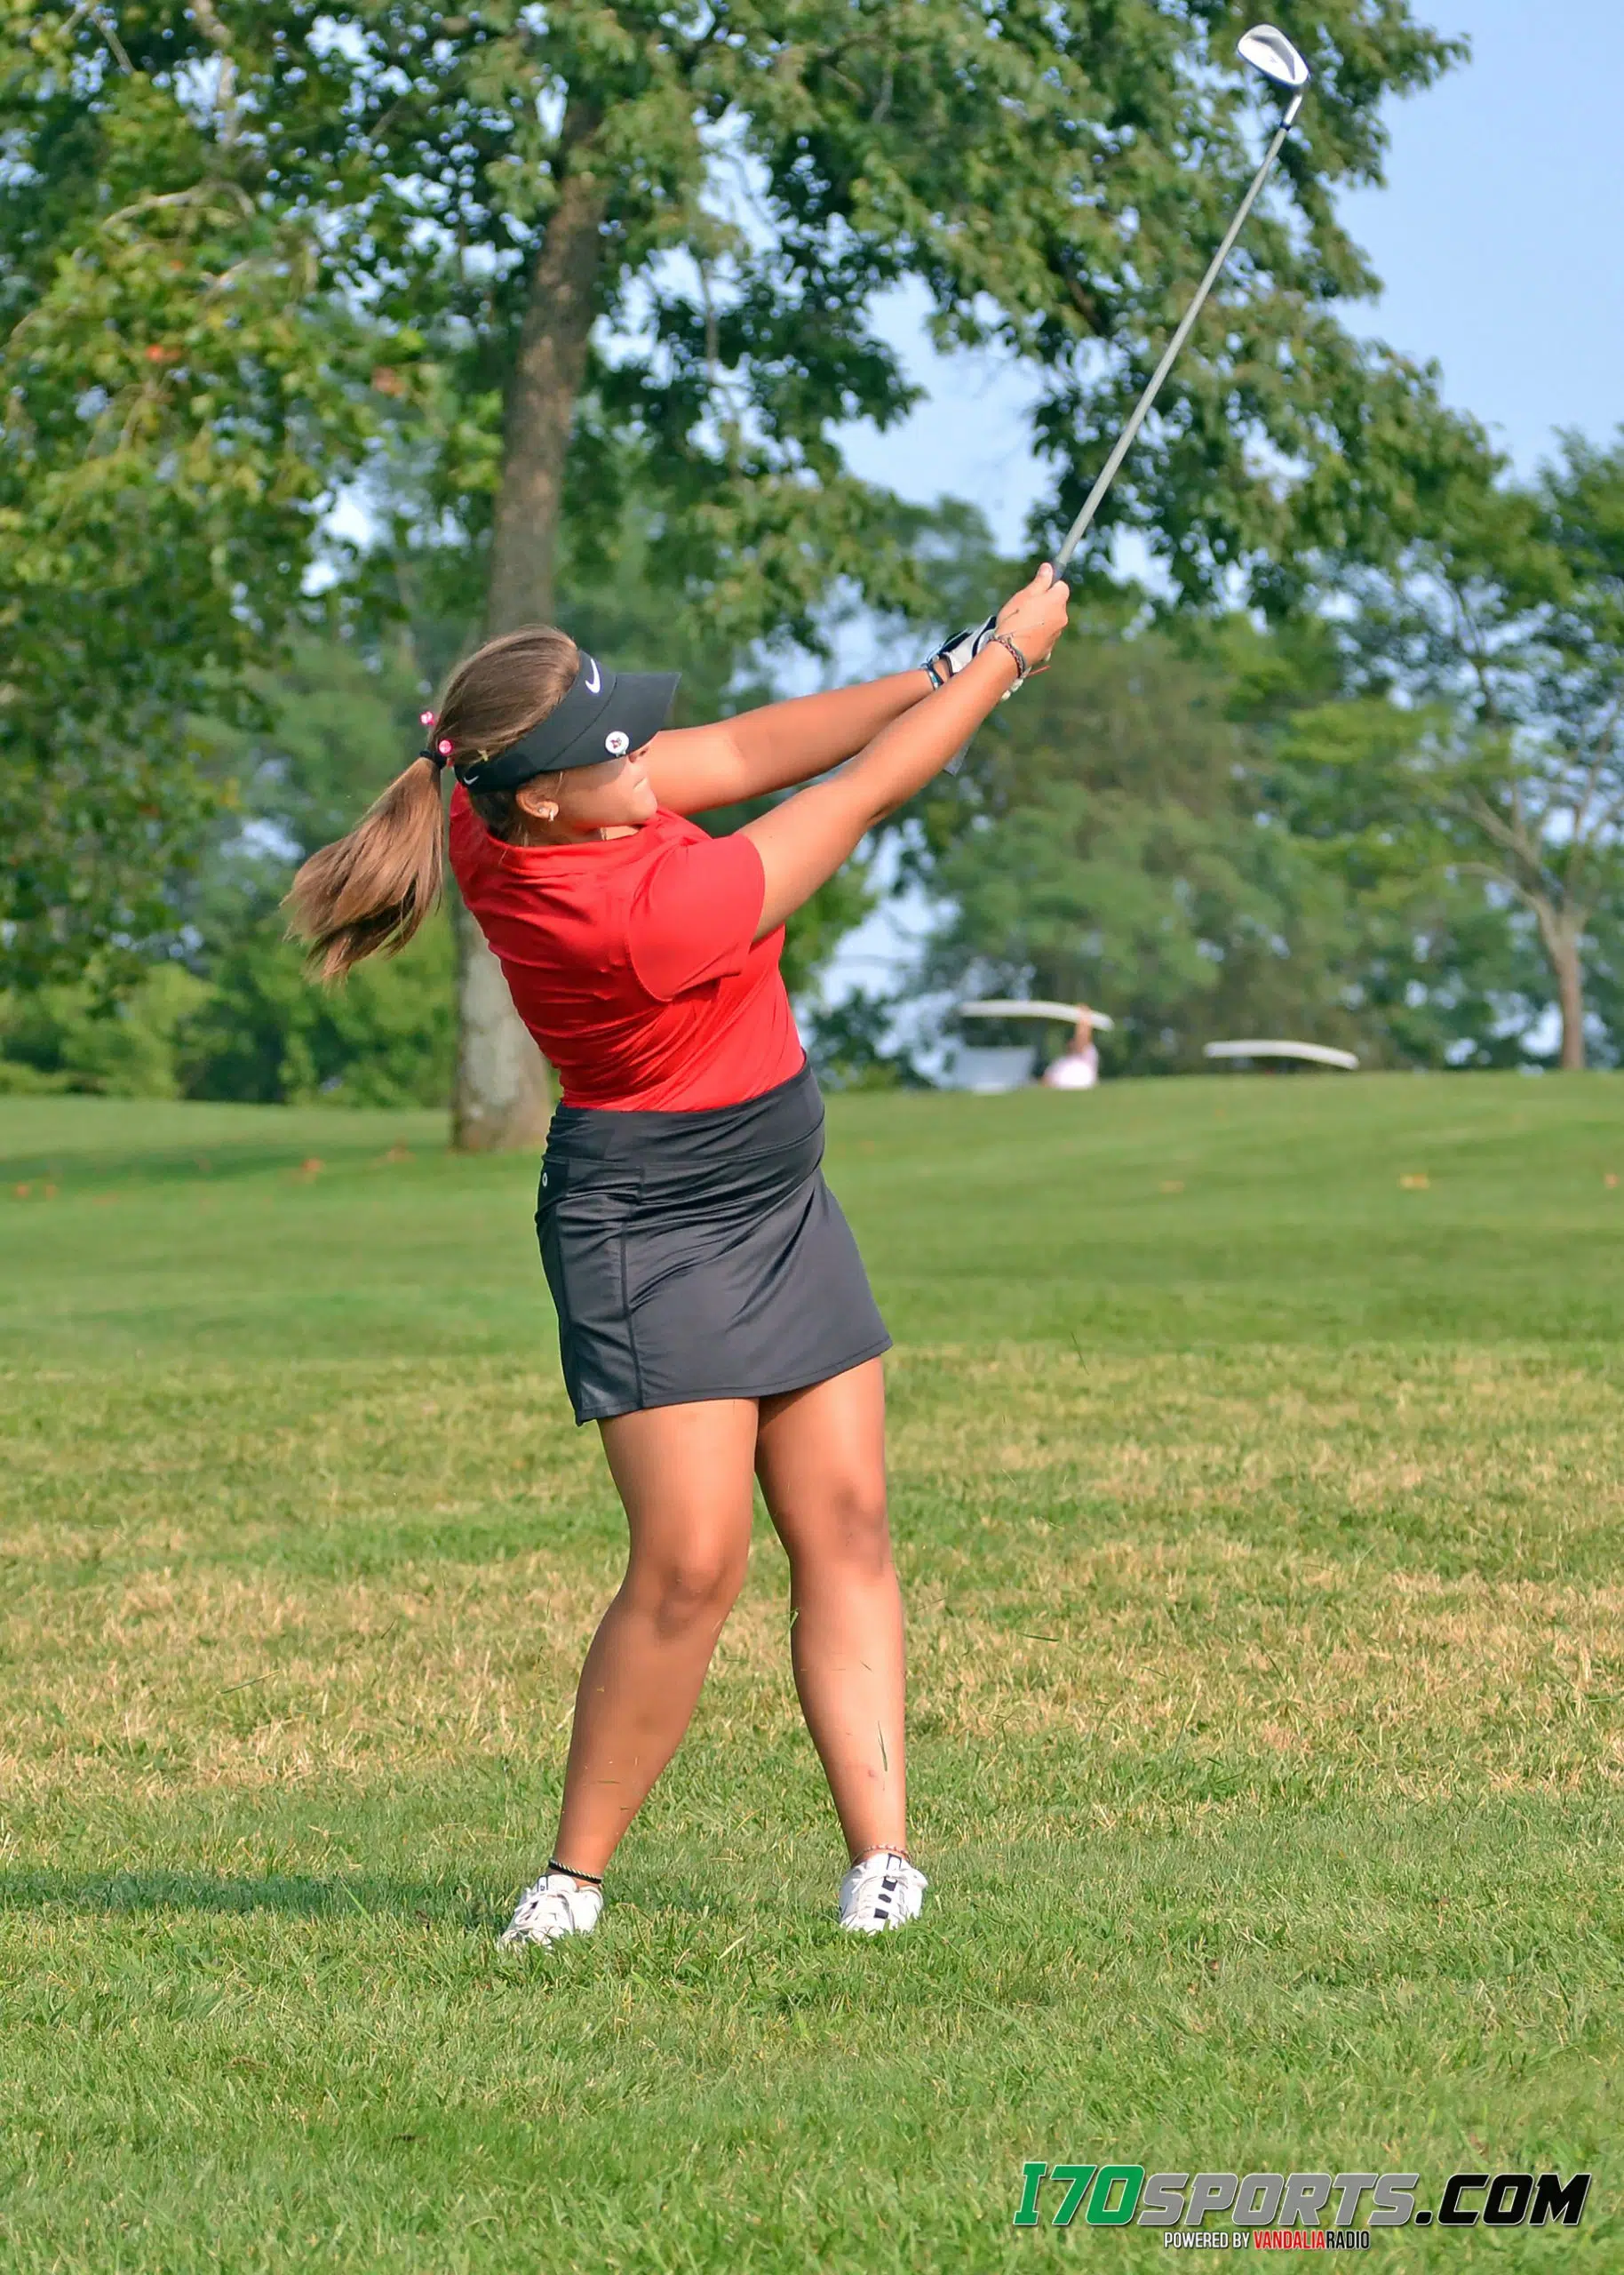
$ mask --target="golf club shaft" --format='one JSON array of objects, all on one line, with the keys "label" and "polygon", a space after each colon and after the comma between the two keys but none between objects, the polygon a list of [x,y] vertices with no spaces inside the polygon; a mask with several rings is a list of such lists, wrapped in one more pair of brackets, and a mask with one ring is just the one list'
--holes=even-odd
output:
[{"label": "golf club shaft", "polygon": [[1291,107],[1274,137],[1193,299],[1054,560],[1055,576],[1062,576],[1093,520],[1220,274],[1284,143],[1300,106],[1300,98]]}]

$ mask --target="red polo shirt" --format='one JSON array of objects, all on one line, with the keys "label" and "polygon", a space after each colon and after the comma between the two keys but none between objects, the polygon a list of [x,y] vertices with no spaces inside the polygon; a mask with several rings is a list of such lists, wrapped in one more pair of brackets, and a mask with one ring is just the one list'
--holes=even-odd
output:
[{"label": "red polo shirt", "polygon": [[753,843],[742,834],[713,839],[692,821],[665,810],[626,837],[524,848],[491,838],[458,785],[450,804],[450,863],[466,901],[502,967],[519,1015],[559,1075],[566,1105],[642,1110],[695,1110],[734,1104],[759,1095],[797,1074],[805,1059],[778,964],[783,927],[754,943],[765,890],[761,861]]}]

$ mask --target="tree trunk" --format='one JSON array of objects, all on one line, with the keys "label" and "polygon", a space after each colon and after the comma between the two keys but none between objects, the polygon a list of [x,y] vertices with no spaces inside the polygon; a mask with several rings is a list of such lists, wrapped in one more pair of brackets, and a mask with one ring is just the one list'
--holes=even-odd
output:
[{"label": "tree trunk", "polygon": [[1564,927],[1553,960],[1557,985],[1562,1026],[1560,1065],[1562,1071],[1584,1071],[1586,1065],[1584,1019],[1583,977],[1577,938],[1570,928]]},{"label": "tree trunk", "polygon": [[458,954],[458,1029],[453,1123],[453,1146],[466,1152],[514,1150],[543,1143],[551,1114],[551,1081],[547,1063],[515,1012],[501,966],[484,943],[477,924],[458,896],[454,901],[454,925]]},{"label": "tree trunk", "polygon": [[[568,170],[534,270],[514,371],[509,386],[502,481],[496,510],[486,632],[491,636],[549,617],[553,606],[553,571],[566,456],[594,315],[607,191],[589,171]],[[560,165],[569,168],[569,152],[578,154],[597,121],[573,107],[564,124]]]},{"label": "tree trunk", "polygon": [[[572,108],[561,140],[561,190],[532,272],[518,355],[508,391],[502,482],[497,503],[486,617],[487,637],[550,619],[553,609],[553,571],[566,456],[594,315],[606,192],[579,164],[580,152],[597,121]],[[459,898],[455,912],[458,966],[458,1043],[453,1110],[453,1145],[465,1151],[514,1150],[542,1144],[552,1110],[551,1070],[515,1012],[499,966]]]},{"label": "tree trunk", "polygon": [[1540,938],[1556,982],[1561,1021],[1560,1070],[1583,1072],[1586,1066],[1584,979],[1580,947],[1587,917],[1583,911],[1556,906],[1540,897],[1532,904]]}]

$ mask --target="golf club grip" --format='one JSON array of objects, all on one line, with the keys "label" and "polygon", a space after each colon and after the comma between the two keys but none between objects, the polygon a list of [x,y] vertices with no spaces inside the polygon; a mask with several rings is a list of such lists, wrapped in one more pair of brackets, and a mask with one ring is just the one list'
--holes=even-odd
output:
[{"label": "golf club grip", "polygon": [[1054,560],[1055,576],[1062,576],[1087,532],[1222,271],[1285,140],[1299,106],[1295,104],[1279,126],[1190,305]]}]

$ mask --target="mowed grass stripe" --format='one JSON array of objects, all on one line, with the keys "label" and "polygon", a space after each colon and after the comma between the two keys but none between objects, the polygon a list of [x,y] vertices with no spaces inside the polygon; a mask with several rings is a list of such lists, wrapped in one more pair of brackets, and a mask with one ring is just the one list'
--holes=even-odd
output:
[{"label": "mowed grass stripe", "polygon": [[[1617,1762],[1624,1592],[1612,1549],[1624,1474],[1624,1417],[1603,1383],[1496,1352],[1417,1377],[1408,1353],[1230,1369],[1227,1385],[1184,1358],[1092,1370],[1039,1348],[986,1360],[906,1353],[897,1364],[893,1475],[896,1537],[916,1626],[915,1728],[960,1744],[1015,1722],[1155,1746],[1174,1729],[1249,1752],[1387,1776],[1402,1744],[1462,1740],[1449,1778],[1550,1780]],[[6,1755],[19,1786],[122,1778],[150,1754],[179,1776],[176,1727],[197,1727],[192,1776],[254,1783],[331,1768],[351,1775],[489,1748],[540,1768],[552,1760],[586,1637],[619,1571],[621,1523],[592,1442],[548,1401],[527,1413],[522,1377],[353,1365],[344,1371],[302,1368],[273,1387],[224,1373],[121,1390],[99,1408],[92,1449],[76,1410],[47,1390],[28,1419],[0,1553],[17,1583],[0,1634],[17,1685]],[[768,1712],[787,1737],[798,1728],[783,1668],[787,1582],[781,1550],[762,1519],[749,1585],[722,1640],[706,1712]],[[1486,1405],[1493,1421],[1469,1470],[1458,1450]],[[1568,1418],[1555,1449],[1543,1438],[1558,1407]],[[1564,1515],[1532,1523],[1532,1497]]]},{"label": "mowed grass stripe", "polygon": [[[909,1344],[1047,1340],[1103,1353],[1254,1343],[1610,1341],[1624,1323],[1624,1081],[1602,1075],[1576,1085],[1510,1076],[1198,1079],[985,1098],[930,1095],[837,1098],[831,1106],[828,1169],[860,1239],[892,1330]],[[417,1115],[25,1099],[0,1103],[0,1360],[80,1367],[154,1358],[525,1356],[551,1382],[553,1329],[534,1244],[535,1161],[446,1157],[442,1122]]]}]

